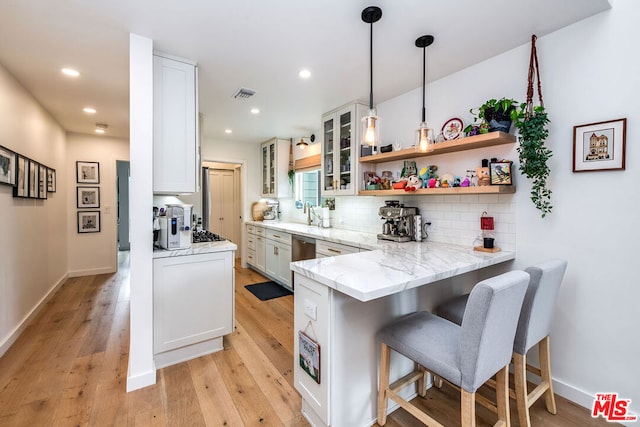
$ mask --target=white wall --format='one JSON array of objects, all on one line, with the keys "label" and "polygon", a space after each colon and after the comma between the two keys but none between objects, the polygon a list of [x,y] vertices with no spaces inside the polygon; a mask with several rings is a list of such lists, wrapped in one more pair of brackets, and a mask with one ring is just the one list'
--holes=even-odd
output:
[{"label": "white wall", "polygon": [[65,132],[53,119],[4,67],[0,64],[0,144],[8,148],[56,170],[57,178],[57,193],[48,193],[48,200],[14,198],[11,187],[0,184],[0,235],[5,244],[0,245],[0,357],[28,324],[29,317],[39,305],[67,276],[67,224],[66,213],[67,189],[65,184],[67,177],[65,158]]},{"label": "white wall", "polygon": [[156,383],[156,373],[153,355],[153,281],[152,246],[151,242],[153,234],[152,222],[153,194],[153,142],[153,44],[152,40],[130,33],[130,220],[131,224],[130,237],[131,248],[130,257],[130,340],[127,382],[127,392]]},{"label": "white wall", "polygon": [[[67,133],[67,147],[66,166],[68,173],[67,186],[68,198],[66,207],[68,214],[67,218],[69,269],[69,276],[111,273],[117,271],[117,181],[116,160],[129,160],[129,141],[124,139],[72,133]],[[77,186],[100,187],[100,209],[82,209],[85,210],[99,210],[101,214],[101,231],[97,233],[86,233],[78,234],[77,229]],[[76,161],[84,161],[99,162],[100,184],[76,184]]]},{"label": "white wall", "polygon": [[[640,38],[640,7],[633,0],[617,0],[613,9],[539,39],[537,44],[545,102],[551,121],[548,145],[555,151],[550,163],[553,213],[543,220],[529,199],[530,184],[523,176],[516,176],[517,193],[515,199],[517,267],[523,267],[553,257],[568,259],[569,267],[558,299],[552,336],[552,363],[557,392],[589,408],[596,392],[613,391],[633,400],[632,411],[640,413],[640,366],[637,362],[640,346],[637,337],[639,288],[634,273],[634,245],[640,227],[638,183],[640,176],[640,166],[635,162],[637,126],[640,116],[636,98],[640,90],[640,61],[636,55],[630,54],[628,41]],[[462,117],[466,124],[472,120],[468,110],[490,98],[511,97],[524,101],[530,48],[526,45],[430,84],[427,90],[427,120],[437,130],[450,117]],[[572,174],[572,126],[622,117],[628,117],[626,171]],[[408,142],[419,121],[421,88],[379,105],[378,111],[383,120],[382,137],[385,143],[399,139]],[[482,150],[456,155],[456,163],[437,162],[441,170],[469,165],[475,167],[481,159],[489,156]],[[440,201],[424,198],[424,204],[436,204]],[[510,158],[517,160],[517,153],[512,152]]]}]

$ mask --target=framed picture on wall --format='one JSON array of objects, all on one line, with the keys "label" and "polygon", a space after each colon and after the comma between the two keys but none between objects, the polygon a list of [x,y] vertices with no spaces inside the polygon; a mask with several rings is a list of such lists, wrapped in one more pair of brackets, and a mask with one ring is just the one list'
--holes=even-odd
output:
[{"label": "framed picture on wall", "polygon": [[14,186],[16,182],[16,153],[4,147],[0,146],[0,184]]},{"label": "framed picture on wall", "polygon": [[16,180],[16,187],[14,187],[14,197],[28,197],[29,189],[28,181],[29,163],[29,159],[26,158],[20,155],[17,155]]},{"label": "framed picture on wall", "polygon": [[78,229],[78,233],[91,233],[100,232],[100,211],[78,211],[78,221],[77,225]]},{"label": "framed picture on wall", "polygon": [[512,178],[511,169],[512,161],[501,161],[499,162],[492,162],[489,164],[490,170],[490,181],[491,185],[512,185]]},{"label": "framed picture on wall", "polygon": [[47,167],[41,164],[40,163],[38,170],[38,194],[37,198],[42,199],[47,199],[47,187],[46,183],[47,173]]},{"label": "framed picture on wall", "polygon": [[77,161],[76,164],[77,179],[77,183],[92,184],[100,184],[99,166],[99,162],[95,162]]},{"label": "framed picture on wall", "polygon": [[100,208],[100,187],[77,187],[77,208],[81,209],[86,208]]},{"label": "framed picture on wall", "polygon": [[626,118],[621,119],[594,123],[582,125],[574,126],[573,167],[573,172],[597,171],[610,170],[625,170],[625,162],[626,126]]},{"label": "framed picture on wall", "polygon": [[47,192],[56,192],[56,173],[55,169],[49,168],[47,168]]},{"label": "framed picture on wall", "polygon": [[29,165],[28,178],[28,198],[37,198],[38,194],[37,190],[38,178],[39,164],[33,160],[29,160],[28,167]]}]

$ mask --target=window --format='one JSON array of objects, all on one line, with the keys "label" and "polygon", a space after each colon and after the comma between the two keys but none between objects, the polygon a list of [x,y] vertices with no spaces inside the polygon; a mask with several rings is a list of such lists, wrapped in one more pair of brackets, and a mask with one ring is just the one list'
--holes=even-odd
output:
[{"label": "window", "polygon": [[302,208],[304,204],[309,203],[313,206],[319,205],[320,201],[320,169],[316,170],[301,172],[296,172],[295,177],[295,190],[296,208]]}]

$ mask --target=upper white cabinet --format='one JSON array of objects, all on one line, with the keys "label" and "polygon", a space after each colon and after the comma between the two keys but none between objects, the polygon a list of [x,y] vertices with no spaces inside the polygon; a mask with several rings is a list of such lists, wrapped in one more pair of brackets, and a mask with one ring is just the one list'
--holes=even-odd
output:
[{"label": "upper white cabinet", "polygon": [[200,153],[198,131],[197,67],[194,63],[167,55],[155,53],[154,60],[153,124],[154,193],[176,194],[181,193],[193,193],[199,191]]},{"label": "upper white cabinet", "polygon": [[322,180],[321,192],[323,196],[346,195],[352,195],[357,194],[358,180],[358,162],[360,145],[358,140],[360,132],[361,120],[368,110],[365,105],[356,103],[348,105],[332,111],[322,116],[322,154],[321,158]]},{"label": "upper white cabinet", "polygon": [[291,141],[286,139],[274,138],[261,144],[261,176],[262,188],[261,193],[262,197],[283,198],[291,197],[292,191],[288,176],[291,152]]}]

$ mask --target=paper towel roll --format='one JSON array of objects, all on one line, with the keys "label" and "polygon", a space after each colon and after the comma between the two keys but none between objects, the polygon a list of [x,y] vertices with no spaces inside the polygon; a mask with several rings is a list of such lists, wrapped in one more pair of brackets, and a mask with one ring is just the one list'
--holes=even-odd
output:
[{"label": "paper towel roll", "polygon": [[329,228],[330,226],[330,214],[329,207],[323,207],[322,210],[322,226],[325,228]]}]

